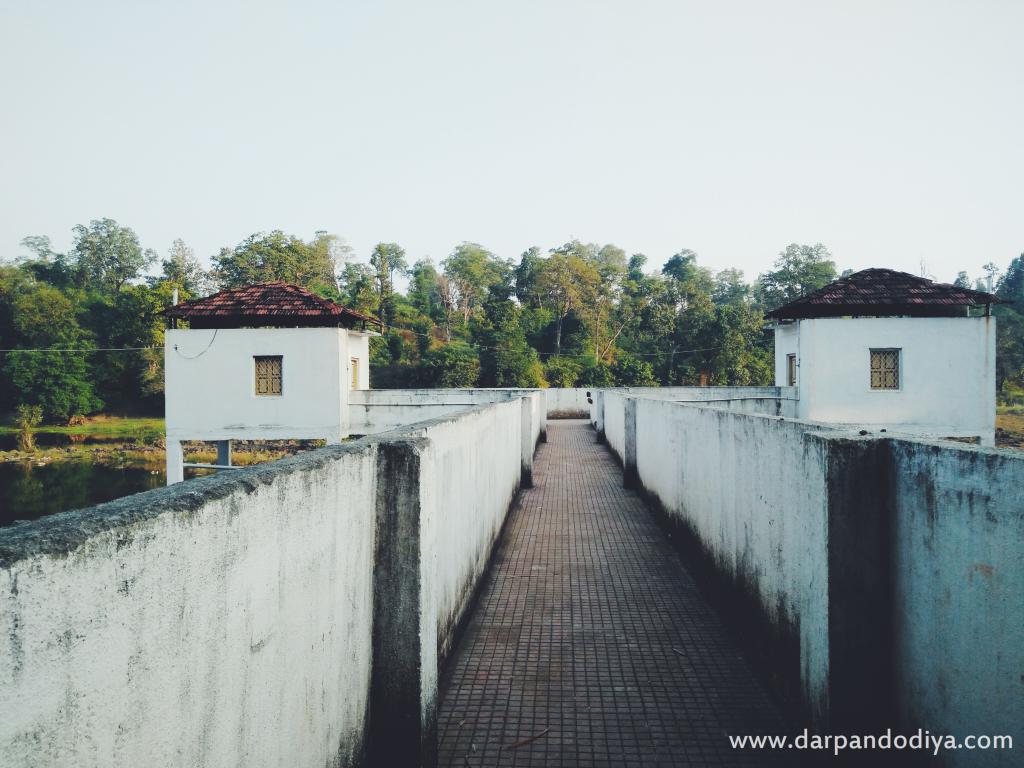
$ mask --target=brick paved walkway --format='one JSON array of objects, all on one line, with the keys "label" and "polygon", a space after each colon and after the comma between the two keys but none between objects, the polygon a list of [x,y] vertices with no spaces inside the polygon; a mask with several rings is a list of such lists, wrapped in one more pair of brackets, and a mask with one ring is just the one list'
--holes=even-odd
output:
[{"label": "brick paved walkway", "polygon": [[621,470],[585,421],[551,421],[548,426],[549,443],[541,445],[534,467],[535,487],[523,493],[513,511],[478,604],[443,680],[439,728],[439,754],[441,766],[706,766],[772,764],[772,754],[731,751],[725,734],[786,732],[782,718],[755,679],[639,496],[621,487]]}]

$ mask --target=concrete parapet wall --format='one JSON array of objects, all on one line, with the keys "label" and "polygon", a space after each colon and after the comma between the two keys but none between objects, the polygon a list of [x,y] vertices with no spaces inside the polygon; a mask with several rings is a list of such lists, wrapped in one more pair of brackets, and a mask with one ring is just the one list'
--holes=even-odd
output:
[{"label": "concrete parapet wall", "polygon": [[543,390],[548,418],[588,418],[590,414],[590,406],[587,396],[588,391],[593,391],[589,388],[557,388],[553,387]]},{"label": "concrete parapet wall", "polygon": [[621,462],[624,455],[623,410],[624,398],[630,396],[672,401],[702,403],[732,411],[794,418],[797,410],[797,389],[788,387],[670,387],[640,388],[603,389],[595,400],[595,406],[591,420],[600,435]]},{"label": "concrete parapet wall", "polygon": [[635,457],[625,454],[629,436],[623,433],[623,462],[633,465],[638,484],[708,552],[716,570],[730,583],[756,601],[758,609],[784,646],[770,663],[791,665],[790,676],[800,676],[802,700],[824,711],[828,679],[827,608],[827,520],[826,453],[821,443],[807,440],[808,424],[771,418],[754,418],[717,408],[704,408],[645,398],[625,398],[635,409]]},{"label": "concrete parapet wall", "polygon": [[[479,405],[516,399],[532,392],[543,394],[552,390],[516,389],[403,389],[399,390],[364,390],[351,392],[348,409],[348,428],[350,433],[356,435],[376,434],[420,422],[467,410]],[[541,432],[546,431],[547,408],[541,412]]]},{"label": "concrete parapet wall", "polygon": [[1015,764],[1024,741],[1024,453],[897,439],[891,441],[894,480],[893,581],[894,632],[893,657],[898,715],[907,726],[954,734],[1011,734],[1014,738],[1014,751],[959,751],[948,754],[951,766],[1007,766]]},{"label": "concrete parapet wall", "polygon": [[66,513],[0,531],[0,764],[7,766],[109,766],[353,765],[362,753],[369,686],[376,448],[367,444],[327,448],[293,459],[140,494],[85,510]]},{"label": "concrete parapet wall", "polygon": [[[622,441],[624,476],[659,507],[694,565],[707,570],[732,607],[743,606],[753,647],[765,649],[783,691],[797,692],[802,709],[818,727],[927,729],[942,734],[1008,734],[1020,743],[1024,709],[1020,675],[1024,662],[1024,496],[1024,457],[1013,452],[903,438],[789,420],[603,391],[608,444]],[[948,765],[1013,765],[1013,751],[944,752]]]},{"label": "concrete parapet wall", "polygon": [[446,652],[483,571],[516,490],[528,472],[543,416],[537,392],[526,397],[482,406],[393,432],[174,486],[0,530],[0,764],[7,766],[276,766],[433,765],[434,727],[439,656]]}]

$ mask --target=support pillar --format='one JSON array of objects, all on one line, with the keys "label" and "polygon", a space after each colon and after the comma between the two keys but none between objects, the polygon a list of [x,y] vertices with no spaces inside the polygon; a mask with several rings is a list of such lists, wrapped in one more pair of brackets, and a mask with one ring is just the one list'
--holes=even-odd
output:
[{"label": "support pillar", "polygon": [[417,440],[391,440],[377,444],[376,540],[374,550],[372,656],[368,745],[369,765],[432,768],[437,765],[437,706],[438,684],[436,627],[432,616],[423,616],[422,591],[420,478],[422,442]]},{"label": "support pillar", "polygon": [[533,439],[533,427],[536,411],[538,407],[539,396],[535,393],[529,393],[520,398],[521,408],[521,488],[528,488],[533,487],[533,481],[532,472],[535,447]]},{"label": "support pillar", "polygon": [[220,466],[232,466],[232,440],[216,440],[217,454],[216,464]]},{"label": "support pillar", "polygon": [[623,484],[625,488],[634,489],[639,488],[639,481],[637,467],[637,440],[636,421],[637,399],[632,397],[627,397],[623,399],[624,419],[624,445],[623,468]]},{"label": "support pillar", "polygon": [[183,450],[181,442],[177,440],[166,439],[166,481],[167,485],[175,484],[184,480],[184,463]]},{"label": "support pillar", "polygon": [[595,390],[593,397],[593,403],[592,410],[594,418],[594,425],[596,432],[596,442],[603,445],[606,441],[604,423],[604,390]]}]

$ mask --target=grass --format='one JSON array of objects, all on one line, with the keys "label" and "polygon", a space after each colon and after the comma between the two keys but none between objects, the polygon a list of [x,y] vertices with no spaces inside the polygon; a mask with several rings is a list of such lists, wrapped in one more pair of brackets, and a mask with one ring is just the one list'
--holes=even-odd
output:
[{"label": "grass", "polygon": [[[163,446],[165,428],[163,419],[100,415],[88,418],[85,423],[72,426],[45,425],[32,430],[37,434],[54,434],[85,437],[101,438],[106,442],[100,443],[73,442],[60,446],[38,446],[30,452],[0,450],[0,462],[27,461],[41,464],[56,461],[89,462],[106,466],[128,468],[163,469],[165,465],[165,452]],[[297,447],[283,443],[273,443],[262,446],[247,446],[248,450],[233,450],[232,463],[241,467],[274,460],[293,454]],[[215,463],[217,454],[210,444],[193,443],[186,445],[185,461],[195,463]],[[14,435],[19,431],[10,418],[0,423],[0,435]]]},{"label": "grass", "polygon": [[[42,425],[33,430],[38,434],[55,434],[93,436],[108,438],[123,437],[130,440],[142,433],[158,433],[161,437],[164,433],[164,422],[163,418],[111,416],[100,415],[86,418],[85,423],[71,426],[61,425]],[[0,422],[0,435],[16,434],[19,430],[14,424],[12,418],[9,417]]]}]

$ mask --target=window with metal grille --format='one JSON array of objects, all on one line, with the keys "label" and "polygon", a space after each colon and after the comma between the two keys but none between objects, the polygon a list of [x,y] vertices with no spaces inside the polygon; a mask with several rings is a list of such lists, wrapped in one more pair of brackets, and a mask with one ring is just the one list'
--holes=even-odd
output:
[{"label": "window with metal grille", "polygon": [[797,378],[796,354],[789,354],[786,356],[787,368],[787,386],[795,386]]},{"label": "window with metal grille", "polygon": [[255,366],[255,395],[260,396],[282,396],[282,356],[277,356],[254,356]]},{"label": "window with metal grille", "polygon": [[359,358],[350,358],[351,370],[351,390],[359,390]]},{"label": "window with metal grille", "polygon": [[887,390],[900,390],[900,349],[871,349],[870,354],[870,389]]}]

